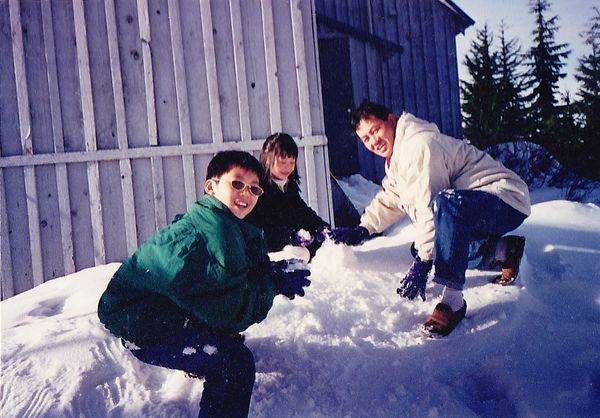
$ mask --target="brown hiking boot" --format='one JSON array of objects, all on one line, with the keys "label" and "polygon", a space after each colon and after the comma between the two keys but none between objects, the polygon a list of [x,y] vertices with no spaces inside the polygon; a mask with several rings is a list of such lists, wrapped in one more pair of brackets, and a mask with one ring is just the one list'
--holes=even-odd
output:
[{"label": "brown hiking boot", "polygon": [[444,337],[451,333],[461,320],[465,317],[467,306],[466,301],[463,301],[464,303],[462,308],[455,312],[447,305],[443,303],[438,303],[430,316],[423,324],[421,328],[421,333],[425,336],[431,338],[437,338]]},{"label": "brown hiking boot", "polygon": [[495,277],[492,282],[504,286],[512,284],[516,280],[519,270],[520,263],[523,255],[525,243],[525,237],[519,236],[507,236],[500,238],[500,239],[497,245],[497,253],[499,247],[499,252],[504,253],[501,262],[502,270],[501,274]]}]

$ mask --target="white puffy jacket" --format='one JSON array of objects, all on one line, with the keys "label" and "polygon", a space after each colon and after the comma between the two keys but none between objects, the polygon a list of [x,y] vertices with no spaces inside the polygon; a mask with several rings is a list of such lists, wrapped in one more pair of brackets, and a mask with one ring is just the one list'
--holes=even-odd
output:
[{"label": "white puffy jacket", "polygon": [[530,215],[530,200],[528,187],[520,177],[487,154],[466,142],[440,133],[436,125],[420,119],[409,113],[403,113],[397,122],[393,154],[382,182],[382,190],[378,192],[361,217],[360,225],[368,229],[370,233],[383,231],[405,214],[409,216],[416,228],[415,246],[421,259],[428,260],[433,258],[435,232],[432,205],[432,200],[440,191],[448,189],[462,190],[466,189],[484,191],[497,196],[507,204],[526,215]]}]

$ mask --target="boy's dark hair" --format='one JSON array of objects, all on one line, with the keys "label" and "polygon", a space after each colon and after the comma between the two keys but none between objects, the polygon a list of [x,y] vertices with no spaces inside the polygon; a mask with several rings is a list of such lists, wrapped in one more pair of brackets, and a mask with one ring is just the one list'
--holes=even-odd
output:
[{"label": "boy's dark hair", "polygon": [[264,175],[264,171],[262,166],[258,160],[251,154],[244,151],[229,150],[218,152],[212,159],[207,166],[206,180],[218,178],[233,169],[234,167],[238,167],[254,173],[258,176],[260,182],[262,182]]},{"label": "boy's dark hair", "polygon": [[[262,151],[260,155],[260,159],[265,171],[267,181],[271,183],[271,168],[276,157],[280,156],[284,158],[291,157],[297,160],[299,151],[294,139],[288,134],[284,133],[275,133],[268,137],[263,144]],[[296,165],[295,169],[289,177],[289,179],[299,185],[300,178]]]},{"label": "boy's dark hair", "polygon": [[372,116],[384,121],[386,121],[389,115],[392,114],[391,110],[384,105],[366,101],[363,101],[359,106],[352,111],[351,116],[351,122],[353,130],[356,131],[362,119],[369,118],[367,117]]}]

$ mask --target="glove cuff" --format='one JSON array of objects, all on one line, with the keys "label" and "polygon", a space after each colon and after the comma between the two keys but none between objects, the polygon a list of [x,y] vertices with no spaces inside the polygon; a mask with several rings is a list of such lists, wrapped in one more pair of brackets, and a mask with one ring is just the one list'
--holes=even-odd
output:
[{"label": "glove cuff", "polygon": [[433,259],[429,260],[423,260],[417,255],[415,256],[415,260],[420,263],[428,265],[432,265],[433,263]]}]

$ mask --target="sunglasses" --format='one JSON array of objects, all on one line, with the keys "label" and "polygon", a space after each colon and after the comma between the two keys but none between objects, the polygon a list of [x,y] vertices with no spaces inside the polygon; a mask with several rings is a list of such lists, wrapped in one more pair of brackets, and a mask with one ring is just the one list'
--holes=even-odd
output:
[{"label": "sunglasses", "polygon": [[[229,182],[233,188],[234,189],[238,191],[242,191],[246,188],[248,188],[251,194],[258,197],[262,195],[264,191],[261,187],[247,184],[239,180],[230,180]],[[213,179],[217,183],[221,180],[219,179]]]}]

